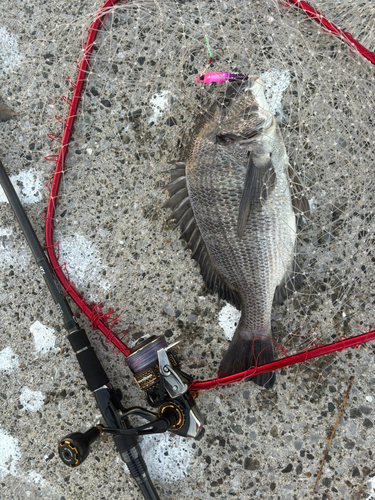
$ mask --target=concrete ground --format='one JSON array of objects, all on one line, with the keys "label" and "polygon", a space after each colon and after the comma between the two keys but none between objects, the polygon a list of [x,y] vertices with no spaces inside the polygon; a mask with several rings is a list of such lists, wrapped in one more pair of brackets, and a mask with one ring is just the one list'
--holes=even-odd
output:
[{"label": "concrete ground", "polygon": [[[160,207],[166,199],[167,161],[177,160],[179,151],[168,158],[170,149],[178,148],[178,137],[173,136],[173,123],[180,115],[162,116],[166,93],[146,102],[147,84],[138,90],[132,73],[124,73],[125,90],[116,88],[115,76],[123,70],[103,57],[85,93],[86,105],[76,128],[55,223],[62,254],[77,289],[89,299],[122,314],[115,331],[129,328],[128,343],[146,334],[165,334],[169,343],[181,338],[178,348],[184,370],[201,380],[214,377],[229,340],[219,322],[231,324],[222,302],[207,292],[198,269]],[[371,344],[279,371],[275,388],[268,392],[246,381],[200,393],[197,402],[205,420],[205,431],[197,441],[170,435],[140,440],[149,469],[161,499],[193,500],[215,498],[232,499],[375,499],[374,440],[375,345]],[[75,430],[87,430],[101,418],[72,352],[61,321],[6,199],[0,194],[0,498],[10,500],[44,497],[50,500],[141,500],[140,494],[117,453],[109,436],[97,441],[83,466],[73,470],[60,463],[56,445],[63,436]],[[0,124],[0,156],[17,189],[40,240],[44,242],[44,220],[39,216],[46,206],[49,192],[46,186],[55,166],[43,158],[57,152],[58,145],[47,138],[46,133],[61,134],[61,126],[53,117],[68,112],[60,96],[72,94],[66,76],[75,74],[74,59],[80,59],[81,38],[101,3],[88,1],[3,0],[0,27],[0,99],[20,114],[15,119]],[[124,406],[147,406],[123,360],[72,304],[73,310],[85,328],[113,385],[122,389]],[[315,495],[311,494],[320,464],[351,377],[355,379],[324,464]],[[121,108],[117,100],[121,91],[131,113]],[[146,108],[146,132],[137,121]],[[133,150],[137,134],[144,153]],[[163,124],[156,128],[161,112]]]}]

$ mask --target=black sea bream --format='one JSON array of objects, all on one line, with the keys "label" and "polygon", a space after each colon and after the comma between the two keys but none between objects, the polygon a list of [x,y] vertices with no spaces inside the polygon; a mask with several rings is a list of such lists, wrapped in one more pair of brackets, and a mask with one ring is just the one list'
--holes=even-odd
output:
[{"label": "black sea bream", "polygon": [[[171,197],[164,206],[173,209],[170,219],[175,219],[182,230],[182,235],[200,266],[201,272],[207,287],[224,299],[241,309],[242,314],[232,341],[219,369],[220,376],[246,370],[251,366],[264,364],[273,360],[273,343],[271,329],[271,312],[274,299],[281,303],[287,296],[289,290],[297,288],[298,279],[294,260],[297,228],[297,215],[308,212],[309,207],[297,177],[292,174],[281,133],[266,101],[261,80],[254,76],[246,82],[227,84],[221,103],[215,103],[200,121],[195,131],[186,155],[186,161],[175,165],[168,188]],[[271,388],[276,378],[273,372],[250,378],[259,385]]]}]

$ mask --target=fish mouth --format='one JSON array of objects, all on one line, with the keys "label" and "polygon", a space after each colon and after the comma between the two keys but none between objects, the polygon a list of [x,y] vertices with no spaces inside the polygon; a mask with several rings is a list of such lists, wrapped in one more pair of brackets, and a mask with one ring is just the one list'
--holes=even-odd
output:
[{"label": "fish mouth", "polygon": [[247,81],[248,85],[246,89],[244,90],[247,91],[252,90],[257,80],[260,80],[260,77],[257,75],[251,75],[253,76],[249,76]]}]

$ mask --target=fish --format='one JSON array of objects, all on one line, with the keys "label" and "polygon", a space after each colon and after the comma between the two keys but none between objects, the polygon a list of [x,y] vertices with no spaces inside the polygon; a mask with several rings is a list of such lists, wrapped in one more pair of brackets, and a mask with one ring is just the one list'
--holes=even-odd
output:
[{"label": "fish", "polygon": [[0,102],[0,121],[6,121],[11,119],[18,115],[19,114],[15,112],[10,108],[4,104]]},{"label": "fish", "polygon": [[[290,165],[281,132],[264,95],[264,83],[257,75],[245,81],[226,83],[224,91],[198,122],[181,161],[174,163],[167,189],[170,197],[163,206],[172,210],[168,220],[174,220],[194,259],[198,262],[203,279],[209,290],[241,310],[241,316],[229,347],[219,366],[219,377],[229,375],[274,361],[274,343],[271,330],[271,316],[274,302],[281,303],[302,285],[301,272],[295,260],[297,231],[303,216],[308,217],[309,205],[298,177]],[[275,372],[270,372],[247,378],[260,386],[270,389],[275,384]]]}]

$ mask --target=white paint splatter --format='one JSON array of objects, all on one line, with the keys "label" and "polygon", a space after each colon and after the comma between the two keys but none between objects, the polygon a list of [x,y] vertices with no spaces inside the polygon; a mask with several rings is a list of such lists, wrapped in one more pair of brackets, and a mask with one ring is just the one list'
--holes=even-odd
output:
[{"label": "white paint splatter", "polygon": [[369,489],[369,496],[364,500],[375,500],[375,476],[371,478],[370,479],[368,483]]},{"label": "white paint splatter", "polygon": [[18,42],[17,37],[9,32],[5,27],[0,27],[0,59],[2,62],[0,72],[0,76],[7,74],[10,70],[21,63],[22,59],[22,55],[18,48]]},{"label": "white paint splatter", "polygon": [[[20,268],[25,271],[31,256],[31,252],[26,246],[18,245],[15,249],[12,245],[12,238],[13,232],[12,228],[8,227],[0,228],[0,267],[8,267],[12,266],[16,269]],[[1,198],[1,192],[0,195]]]},{"label": "white paint splatter", "polygon": [[156,478],[167,483],[170,481],[176,481],[183,477],[187,477],[189,475],[187,471],[191,459],[194,453],[194,449],[192,446],[194,441],[180,436],[172,437],[167,433],[158,435],[144,436],[140,440],[140,444],[143,456],[148,467],[151,477]]},{"label": "white paint splatter", "polygon": [[25,386],[21,388],[21,392],[19,400],[21,405],[23,406],[22,410],[27,411],[35,412],[39,410],[43,405],[44,399],[45,397],[41,391],[33,391]]},{"label": "white paint splatter", "polygon": [[0,237],[10,237],[12,234],[12,228],[8,227],[2,227],[4,228],[0,228]]},{"label": "white paint splatter", "polygon": [[38,321],[37,321],[30,326],[30,332],[32,333],[34,340],[35,350],[43,354],[49,351],[54,349],[55,345],[56,336],[54,334],[55,330],[53,328],[49,328],[45,326]]},{"label": "white paint splatter", "polygon": [[44,486],[46,484],[46,480],[38,473],[35,471],[30,471],[28,475],[29,480],[41,485],[42,486]]},{"label": "white paint splatter", "polygon": [[270,107],[271,113],[274,115],[279,115],[282,119],[284,115],[281,101],[283,96],[283,92],[287,89],[290,84],[290,74],[287,69],[281,70],[275,68],[271,68],[271,69],[259,75],[261,79],[264,83],[264,91],[266,99]]},{"label": "white paint splatter", "polygon": [[[3,479],[7,476],[10,475],[21,478],[22,480],[25,479],[25,473],[20,473],[17,469],[17,464],[21,457],[21,452],[18,443],[19,443],[18,439],[10,435],[7,431],[0,429],[0,478]],[[45,485],[46,481],[40,474],[34,471],[30,471],[27,476],[27,479],[43,486]]]},{"label": "white paint splatter", "polygon": [[14,352],[11,347],[7,347],[1,351],[0,352],[0,371],[6,372],[9,373],[13,371],[18,368],[19,364],[19,360],[17,356]]},{"label": "white paint splatter", "polygon": [[[17,175],[10,176],[10,179],[20,199],[23,204],[29,204],[39,202],[42,198],[42,193],[43,183],[41,173],[32,168],[28,170],[22,171]],[[7,198],[1,186],[0,189],[0,203],[8,203]]]},{"label": "white paint splatter", "polygon": [[4,478],[9,475],[16,475],[17,471],[16,469],[17,463],[21,457],[21,453],[18,444],[18,440],[5,431],[0,429],[0,478]]},{"label": "white paint splatter", "polygon": [[164,90],[157,94],[152,98],[150,100],[150,107],[154,108],[154,110],[152,116],[148,119],[149,123],[154,122],[155,122],[159,119],[160,119],[163,114],[163,112],[168,106],[168,95],[171,93],[167,90]]},{"label": "white paint splatter", "polygon": [[[105,267],[102,263],[99,252],[93,242],[78,234],[66,237],[56,238],[60,240],[59,244],[60,250],[60,262],[66,262],[70,279],[76,283],[93,283],[100,286],[103,290],[108,290],[111,286],[109,281],[102,279],[101,272]],[[97,299],[89,291],[85,294],[92,300]]]},{"label": "white paint splatter", "polygon": [[228,340],[232,339],[234,332],[238,324],[241,314],[237,309],[228,303],[220,311],[218,320],[219,324],[224,331],[225,335]]}]

